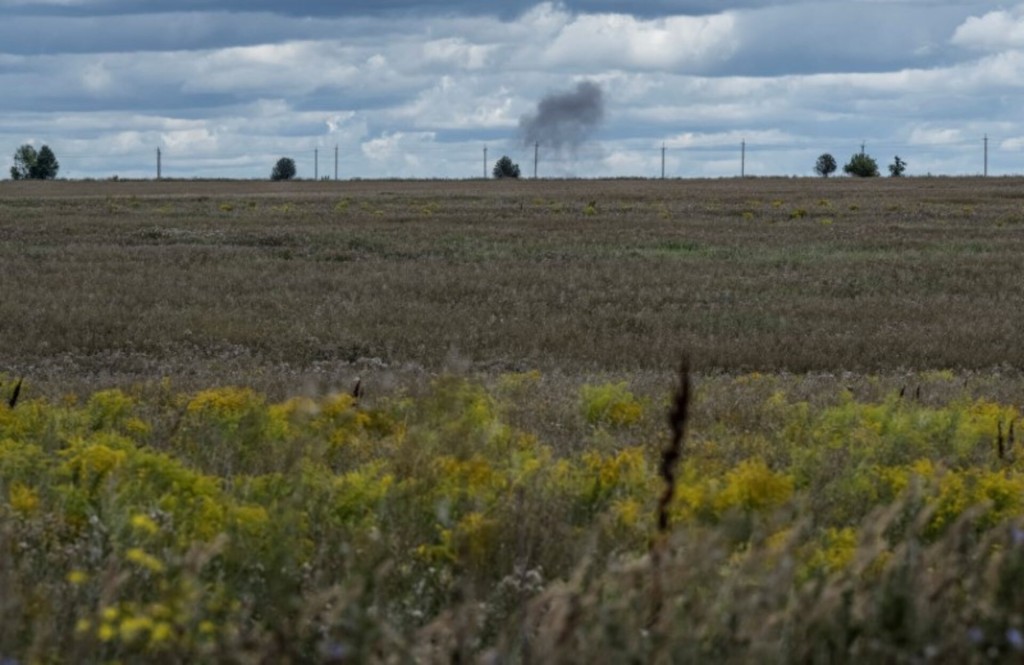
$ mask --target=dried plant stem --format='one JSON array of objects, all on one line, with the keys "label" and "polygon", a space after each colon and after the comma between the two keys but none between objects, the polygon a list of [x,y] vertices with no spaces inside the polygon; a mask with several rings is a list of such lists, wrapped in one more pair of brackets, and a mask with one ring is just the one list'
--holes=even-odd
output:
[{"label": "dried plant stem", "polygon": [[8,402],[9,408],[13,409],[16,405],[19,397],[22,386],[23,378],[19,379],[16,385]]},{"label": "dried plant stem", "polygon": [[652,583],[652,610],[649,625],[653,626],[659,619],[663,602],[663,594],[661,580],[661,566],[669,525],[669,511],[676,487],[676,465],[682,454],[691,390],[689,358],[684,358],[679,370],[679,383],[669,415],[669,423],[671,430],[671,440],[662,453],[659,475],[664,480],[665,488],[658,502],[657,519],[657,532],[652,541],[650,552],[653,578]]}]

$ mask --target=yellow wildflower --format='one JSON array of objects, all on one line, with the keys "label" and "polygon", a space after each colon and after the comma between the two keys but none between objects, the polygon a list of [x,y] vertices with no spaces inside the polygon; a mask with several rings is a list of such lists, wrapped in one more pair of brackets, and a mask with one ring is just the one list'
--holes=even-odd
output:
[{"label": "yellow wildflower", "polygon": [[125,557],[127,560],[140,566],[154,573],[160,573],[164,571],[165,567],[161,561],[152,555],[147,553],[140,548],[131,548],[126,552]]},{"label": "yellow wildflower", "polygon": [[130,522],[132,527],[139,531],[143,532],[149,535],[154,535],[159,532],[159,528],[155,521],[147,515],[139,513],[133,516]]},{"label": "yellow wildflower", "polygon": [[9,502],[13,510],[17,513],[24,515],[32,515],[38,510],[39,504],[39,498],[35,491],[31,488],[21,483],[16,482],[9,488]]}]

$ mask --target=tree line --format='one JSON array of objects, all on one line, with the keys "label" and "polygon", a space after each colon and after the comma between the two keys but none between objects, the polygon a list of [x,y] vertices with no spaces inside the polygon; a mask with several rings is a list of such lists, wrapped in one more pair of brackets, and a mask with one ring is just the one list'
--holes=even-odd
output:
[{"label": "tree line", "polygon": [[[880,173],[876,160],[862,151],[853,155],[848,162],[844,165],[843,170],[846,174],[857,177],[878,177]],[[834,157],[827,152],[818,157],[814,169],[815,173],[822,177],[828,177],[837,170],[838,165]],[[896,155],[892,164],[888,166],[890,177],[900,177],[905,174],[907,163]]]},{"label": "tree line", "polygon": [[[54,153],[46,144],[37,151],[31,144],[24,144],[15,151],[10,173],[12,180],[27,180],[34,179],[43,180],[56,179],[60,166]],[[876,160],[862,151],[853,155],[843,167],[844,172],[849,175],[859,177],[876,177],[880,175]],[[494,165],[492,172],[494,179],[519,178],[521,173],[519,165],[514,163],[508,156],[502,156]],[[287,157],[281,157],[271,171],[271,179],[276,181],[293,179],[298,171],[294,160]],[[814,168],[815,174],[827,178],[838,170],[838,163],[830,153],[824,153],[817,158]],[[907,163],[897,155],[888,167],[890,176],[899,177],[905,174]]]}]

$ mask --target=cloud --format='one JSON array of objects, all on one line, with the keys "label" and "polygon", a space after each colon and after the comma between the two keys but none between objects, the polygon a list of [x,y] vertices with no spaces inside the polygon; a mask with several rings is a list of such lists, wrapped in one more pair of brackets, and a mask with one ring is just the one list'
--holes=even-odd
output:
[{"label": "cloud", "polygon": [[974,50],[991,51],[1024,47],[1024,4],[1013,9],[992,11],[978,17],[971,17],[958,26],[950,41],[955,45]]},{"label": "cloud", "polygon": [[598,66],[631,69],[701,71],[711,63],[727,59],[737,48],[734,17],[728,13],[697,17],[676,16],[657,19],[643,20],[628,14],[597,14],[576,16],[562,26],[557,35],[544,52],[544,61],[553,66]]},{"label": "cloud", "polygon": [[852,153],[864,139],[871,149],[899,154],[916,169],[975,169],[969,156],[989,134],[994,172],[1024,170],[1012,149],[1024,134],[1018,103],[1024,80],[1024,48],[1020,48],[1024,7],[984,8],[975,0],[844,2],[837,0],[671,0],[478,3],[463,0],[316,2],[115,0],[63,4],[0,1],[0,90],[0,149],[32,139],[54,146],[66,175],[151,175],[156,147],[164,149],[166,174],[265,177],[279,156],[294,156],[303,175],[312,175],[313,149],[324,155],[339,144],[342,177],[479,176],[482,146],[532,165],[532,150],[522,147],[518,119],[535,113],[545,91],[572,92],[581,80],[599,85],[603,102],[599,131],[574,155],[541,150],[541,175],[658,175],[663,141],[669,175],[736,175],[740,140],[749,143],[748,171],[807,174],[820,152]]}]

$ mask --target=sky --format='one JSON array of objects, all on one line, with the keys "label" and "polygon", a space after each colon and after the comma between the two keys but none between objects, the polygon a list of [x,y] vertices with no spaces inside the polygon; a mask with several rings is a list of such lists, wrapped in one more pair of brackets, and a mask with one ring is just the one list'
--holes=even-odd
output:
[{"label": "sky", "polygon": [[267,178],[278,157],[293,158],[300,178],[334,177],[336,152],[339,178],[481,178],[503,154],[520,164],[524,176],[551,177],[661,177],[662,163],[667,177],[812,176],[817,155],[830,152],[841,165],[863,148],[884,171],[898,154],[912,176],[982,174],[987,142],[989,175],[1024,174],[1024,3],[932,0],[726,0],[408,1],[0,0],[0,163],[5,176],[18,145],[51,146],[66,178],[154,177],[159,148],[163,177]]}]

